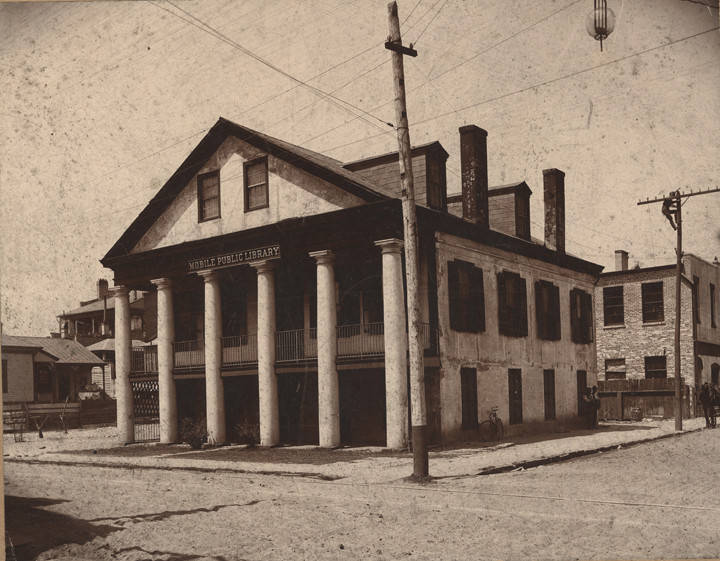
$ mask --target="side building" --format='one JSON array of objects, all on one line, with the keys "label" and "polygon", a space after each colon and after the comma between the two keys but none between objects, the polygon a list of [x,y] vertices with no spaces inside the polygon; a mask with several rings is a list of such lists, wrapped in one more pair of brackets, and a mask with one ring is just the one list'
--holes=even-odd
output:
[{"label": "side building", "polygon": [[[188,417],[205,421],[211,443],[234,441],[246,426],[258,426],[261,445],[284,443],[375,444],[397,449],[408,444],[407,339],[403,262],[403,227],[397,152],[346,164],[220,118],[102,260],[114,273],[118,423],[123,441],[136,439],[134,418],[148,419],[148,404],[155,403],[160,440],[176,442],[179,422]],[[578,420],[579,393],[597,380],[592,295],[601,267],[565,252],[565,175],[555,168],[544,171],[545,242],[530,238],[529,188],[525,182],[489,189],[487,177],[487,133],[474,125],[460,128],[462,195],[447,197],[444,148],[436,142],[412,149],[417,198],[421,308],[427,407],[431,439],[437,442],[473,436],[478,424],[495,406],[510,433],[549,429]],[[157,348],[132,349],[129,291],[153,292],[157,307]],[[157,357],[136,360],[138,352]],[[156,363],[156,373],[144,367]]]},{"label": "side building", "polygon": [[[597,346],[600,380],[611,382],[615,380],[655,380],[655,382],[635,382],[633,389],[664,390],[672,392],[672,382],[662,382],[675,378],[676,268],[675,264],[629,269],[627,252],[619,249],[616,253],[616,270],[602,273],[596,289]],[[720,283],[720,264],[716,260],[711,263],[693,254],[685,254],[683,258],[683,273],[681,285],[680,344],[680,366],[688,400],[692,410],[696,389],[706,381],[717,385],[720,374],[720,329],[718,325],[718,287]],[[673,411],[662,410],[657,413],[667,416]]]}]

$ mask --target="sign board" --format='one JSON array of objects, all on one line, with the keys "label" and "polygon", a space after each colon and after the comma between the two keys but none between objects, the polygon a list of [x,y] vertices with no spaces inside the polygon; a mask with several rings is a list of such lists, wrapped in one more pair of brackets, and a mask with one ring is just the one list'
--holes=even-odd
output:
[{"label": "sign board", "polygon": [[186,262],[188,273],[199,272],[197,271],[223,268],[241,265],[280,257],[280,246],[277,244],[271,246],[235,251],[226,252],[219,254],[191,259]]}]

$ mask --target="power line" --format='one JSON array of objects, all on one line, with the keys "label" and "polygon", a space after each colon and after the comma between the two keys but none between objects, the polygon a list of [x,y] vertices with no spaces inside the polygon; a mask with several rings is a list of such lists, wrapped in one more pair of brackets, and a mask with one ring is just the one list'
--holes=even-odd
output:
[{"label": "power line", "polygon": [[416,38],[413,44],[416,45],[419,41],[420,39],[429,27],[435,20],[438,16],[444,7],[447,3],[448,0],[445,0],[435,14],[429,21],[425,27]]}]

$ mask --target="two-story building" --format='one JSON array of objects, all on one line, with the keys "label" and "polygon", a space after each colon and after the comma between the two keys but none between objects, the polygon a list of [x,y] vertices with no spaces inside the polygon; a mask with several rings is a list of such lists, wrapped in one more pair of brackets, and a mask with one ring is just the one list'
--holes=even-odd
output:
[{"label": "two-story building", "polygon": [[[600,380],[642,380],[675,378],[675,355],[674,340],[676,316],[676,264],[628,269],[628,253],[619,249],[616,253],[616,271],[602,272],[595,293],[597,345]],[[680,362],[683,384],[694,390],[704,382],[718,383],[720,372],[720,333],[718,313],[718,287],[720,283],[720,263],[716,260],[711,263],[690,253],[683,255],[683,273],[681,285],[680,346]]]},{"label": "two-story building", "polygon": [[[347,164],[220,118],[102,260],[114,273],[117,392],[119,434],[126,443],[134,439],[133,418],[141,414],[132,403],[141,401],[147,418],[148,392],[156,392],[161,441],[176,442],[179,419],[204,417],[210,442],[234,441],[236,428],[257,422],[261,444],[306,443],[334,446],[344,443],[372,443],[395,448],[406,447],[408,436],[408,382],[402,216],[397,152]],[[487,133],[475,126],[461,127],[462,196],[447,197],[445,166],[447,152],[436,142],[412,149],[416,190],[422,329],[427,409],[431,438],[436,441],[468,436],[495,405],[510,433],[577,421],[580,392],[596,380],[592,295],[601,267],[565,252],[564,172],[552,168],[544,171],[545,243],[530,238],[529,188],[525,182],[489,190],[487,176]],[[157,304],[157,351],[157,372],[145,371],[130,340],[130,290],[154,291]]]}]

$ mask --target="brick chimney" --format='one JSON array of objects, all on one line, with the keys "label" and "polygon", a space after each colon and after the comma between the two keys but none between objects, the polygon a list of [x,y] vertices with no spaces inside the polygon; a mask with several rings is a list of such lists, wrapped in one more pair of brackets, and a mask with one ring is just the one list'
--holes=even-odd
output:
[{"label": "brick chimney", "polygon": [[628,252],[624,250],[615,250],[615,271],[624,271],[628,270]]},{"label": "brick chimney", "polygon": [[98,279],[97,284],[97,299],[101,299],[108,295],[108,281],[105,279]]},{"label": "brick chimney", "polygon": [[565,253],[565,203],[564,180],[565,175],[563,171],[554,168],[543,170],[545,221],[545,246],[560,253]]},{"label": "brick chimney", "polygon": [[474,125],[468,125],[459,128],[461,149],[462,201],[464,219],[485,228],[489,228],[488,195],[487,139],[487,132]]}]

